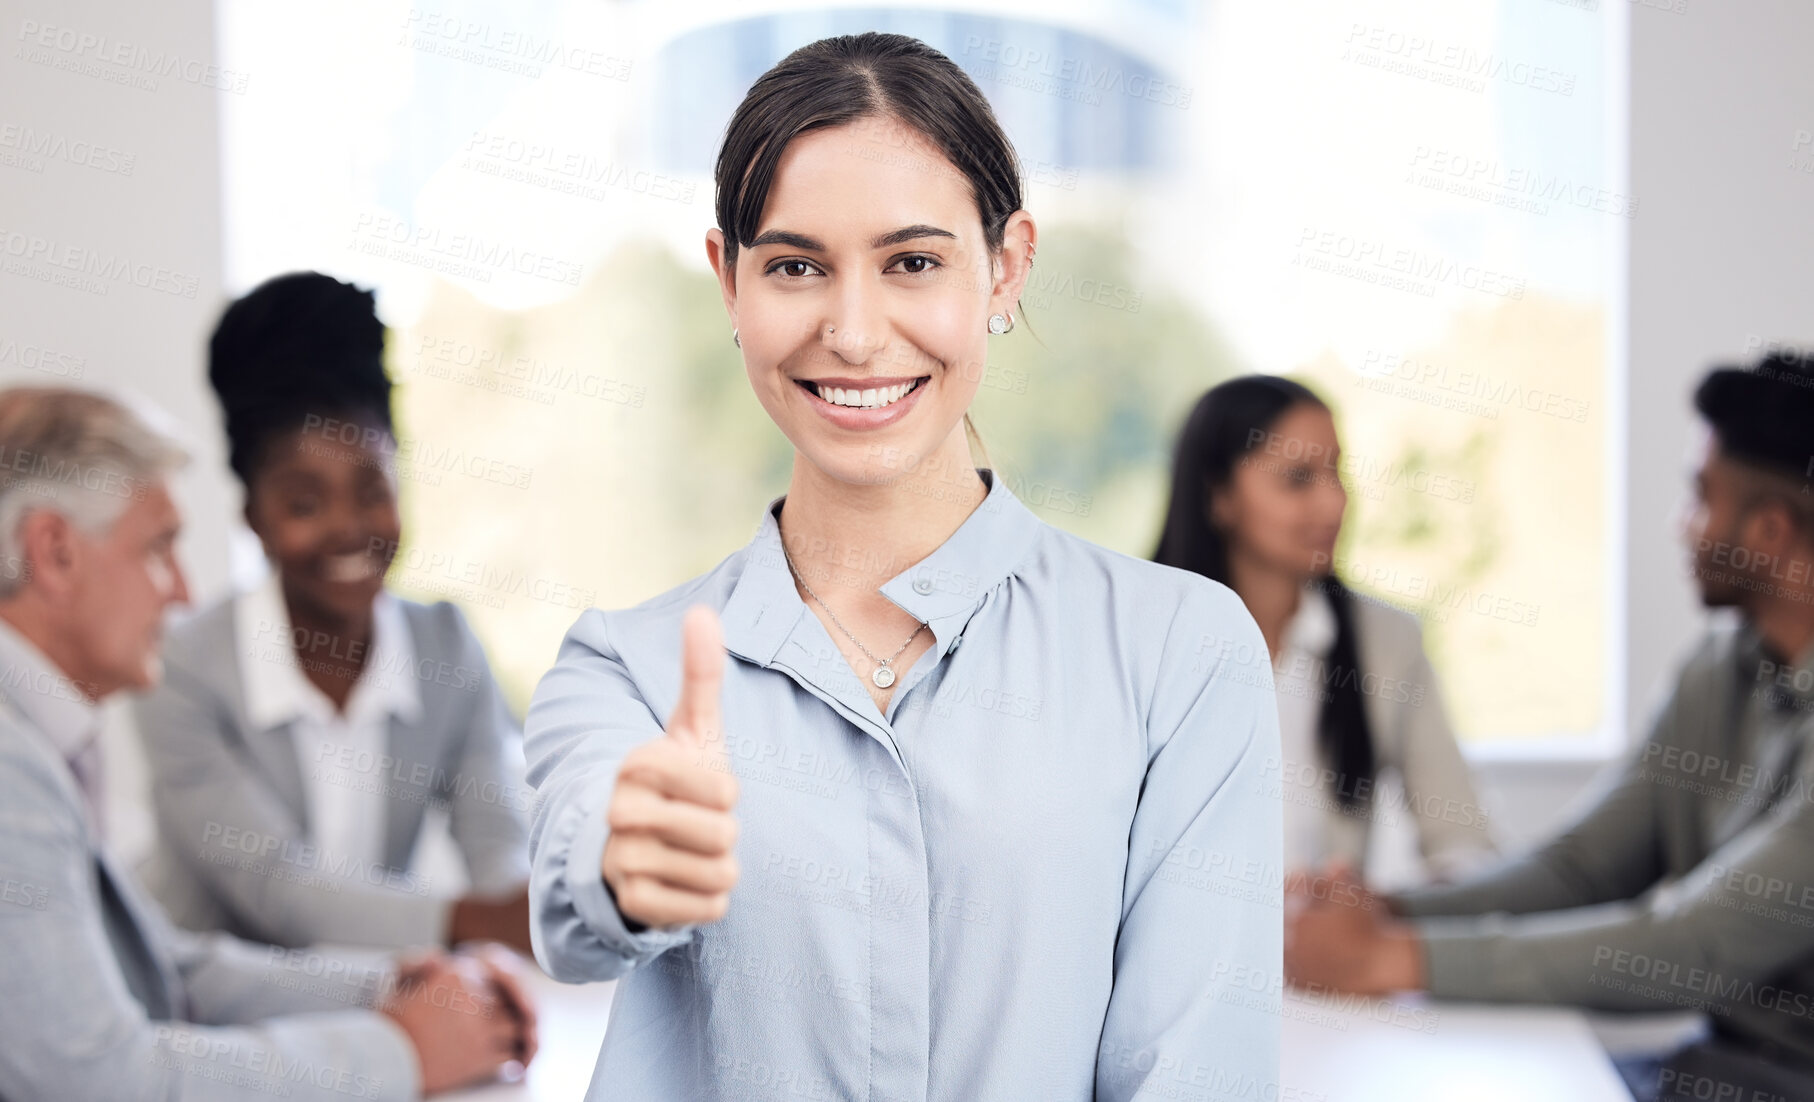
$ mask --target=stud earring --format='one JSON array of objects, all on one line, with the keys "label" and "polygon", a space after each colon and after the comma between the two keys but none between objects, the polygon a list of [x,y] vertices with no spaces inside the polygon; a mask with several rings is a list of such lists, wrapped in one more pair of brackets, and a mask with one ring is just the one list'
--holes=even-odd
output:
[{"label": "stud earring", "polygon": [[738,329],[734,327],[733,330],[733,344],[740,348],[740,339]]},{"label": "stud earring", "polygon": [[995,335],[1002,335],[1012,331],[1015,323],[1012,314],[994,313],[988,320],[988,331]]}]

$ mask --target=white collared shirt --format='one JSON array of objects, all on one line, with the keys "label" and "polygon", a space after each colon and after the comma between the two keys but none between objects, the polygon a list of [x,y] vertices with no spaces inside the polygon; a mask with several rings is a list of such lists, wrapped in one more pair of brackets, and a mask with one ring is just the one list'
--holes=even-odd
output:
[{"label": "white collared shirt", "polygon": [[0,619],[0,683],[29,726],[43,734],[70,768],[85,801],[92,826],[97,836],[103,835],[100,745],[97,739],[101,728],[101,711],[39,647],[4,619]]},{"label": "white collared shirt", "polygon": [[1318,867],[1331,856],[1331,817],[1320,796],[1333,803],[1336,795],[1317,791],[1314,797],[1289,783],[1295,777],[1320,772],[1324,758],[1316,742],[1322,708],[1328,694],[1307,671],[1315,671],[1327,657],[1337,634],[1334,612],[1320,587],[1308,586],[1301,591],[1298,608],[1287,627],[1280,650],[1273,663],[1279,718],[1282,759],[1286,768],[1284,820],[1284,851],[1286,868]]},{"label": "white collared shirt", "polygon": [[[1454,876],[1494,857],[1495,849],[1467,766],[1450,726],[1437,677],[1424,651],[1418,622],[1405,612],[1360,594],[1352,596],[1358,670],[1336,669],[1329,661],[1338,630],[1331,600],[1318,585],[1305,587],[1273,667],[1280,726],[1286,867],[1320,867],[1334,859],[1386,886],[1397,886],[1435,875]],[[1363,808],[1350,810],[1342,804],[1336,777],[1318,740],[1322,708],[1336,686],[1359,683],[1373,743],[1375,773],[1371,781],[1341,780],[1348,790],[1367,797]]]},{"label": "white collared shirt", "polygon": [[[420,717],[422,706],[414,675],[415,651],[407,623],[396,600],[382,591],[375,601],[372,637],[363,669],[341,713],[306,675],[299,656],[279,577],[273,570],[260,586],[240,595],[234,603],[238,638],[247,641],[240,662],[243,694],[252,728],[262,732],[290,723],[305,790],[309,839],[322,850],[322,868],[345,867],[351,875],[384,862],[387,801],[384,788],[391,716],[410,723]],[[345,641],[324,641],[312,651],[326,655],[329,648],[347,649]]]}]

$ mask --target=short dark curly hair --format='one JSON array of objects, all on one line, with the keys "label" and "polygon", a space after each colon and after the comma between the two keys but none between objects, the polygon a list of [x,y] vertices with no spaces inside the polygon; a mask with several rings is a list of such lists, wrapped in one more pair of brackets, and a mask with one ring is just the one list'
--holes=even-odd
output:
[{"label": "short dark curly hair", "polygon": [[1750,367],[1720,366],[1707,373],[1694,394],[1695,409],[1712,428],[1725,454],[1780,476],[1806,481],[1814,480],[1814,361],[1807,356],[1775,351]]}]

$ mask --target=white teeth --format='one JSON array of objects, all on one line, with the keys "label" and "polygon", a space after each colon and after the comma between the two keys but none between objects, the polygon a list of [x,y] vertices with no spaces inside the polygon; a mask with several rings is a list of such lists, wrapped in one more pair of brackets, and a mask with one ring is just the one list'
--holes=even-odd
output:
[{"label": "white teeth", "polygon": [[324,572],[328,580],[339,582],[356,582],[366,580],[376,574],[376,563],[371,555],[364,553],[355,553],[347,555],[334,556],[327,559],[324,565]]},{"label": "white teeth", "polygon": [[853,408],[881,408],[893,404],[915,388],[917,381],[883,388],[848,389],[815,385],[815,390],[822,399],[830,403]]}]

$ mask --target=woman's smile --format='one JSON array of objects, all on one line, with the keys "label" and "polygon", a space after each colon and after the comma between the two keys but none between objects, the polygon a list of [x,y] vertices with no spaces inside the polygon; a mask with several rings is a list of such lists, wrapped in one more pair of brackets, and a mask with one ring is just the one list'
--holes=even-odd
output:
[{"label": "woman's smile", "polygon": [[839,427],[852,430],[866,430],[884,427],[902,419],[915,405],[932,380],[930,375],[914,377],[827,377],[793,380],[804,399],[818,414]]}]

